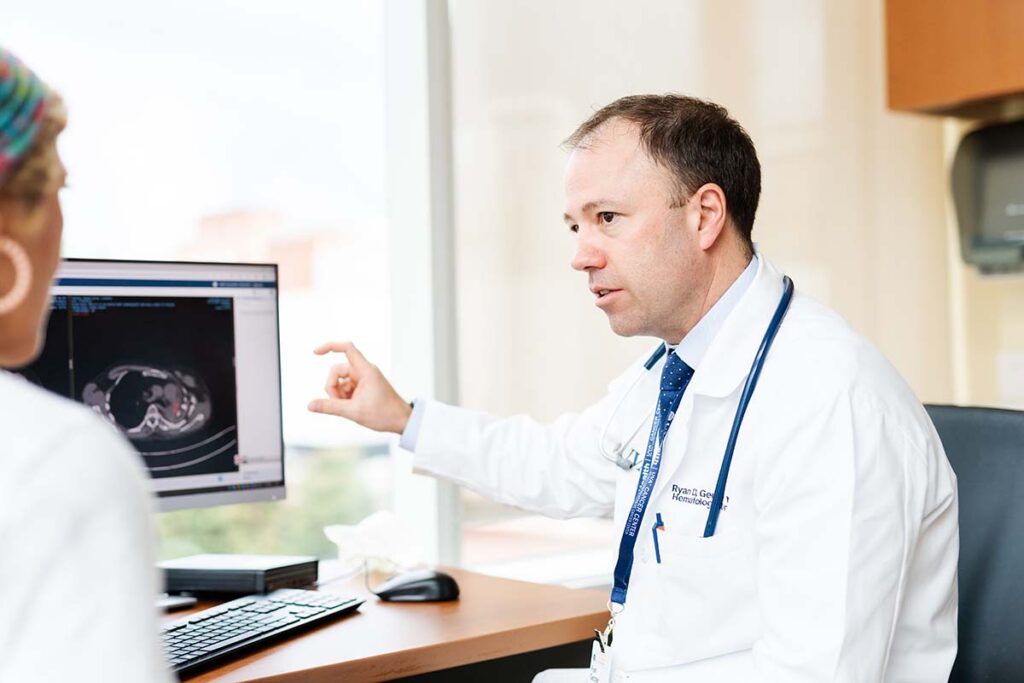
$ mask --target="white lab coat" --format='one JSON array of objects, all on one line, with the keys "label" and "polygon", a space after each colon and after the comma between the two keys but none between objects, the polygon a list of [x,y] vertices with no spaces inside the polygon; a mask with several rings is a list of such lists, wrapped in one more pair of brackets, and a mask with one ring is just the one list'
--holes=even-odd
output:
[{"label": "white lab coat", "polygon": [[[637,540],[626,608],[617,619],[613,654],[615,681],[689,680],[797,683],[807,681],[946,682],[956,651],[958,528],[955,478],[924,408],[891,365],[835,313],[797,292],[769,355],[740,432],[716,535],[702,539],[710,500],[744,380],[782,292],[782,274],[762,257],[757,275],[712,342],[683,397],[666,442],[660,472]],[[416,470],[448,478],[497,500],[556,517],[613,515],[620,529],[635,494],[639,468],[626,472],[601,456],[597,443],[607,424],[609,441],[623,438],[645,419],[631,446],[644,454],[664,359],[638,383],[616,412],[614,408],[642,368],[639,362],[611,384],[609,394],[597,405],[544,426],[524,416],[501,419],[435,402],[426,404],[413,460]],[[656,559],[653,534],[657,533],[661,562]],[[665,530],[652,530],[658,512]]]}]

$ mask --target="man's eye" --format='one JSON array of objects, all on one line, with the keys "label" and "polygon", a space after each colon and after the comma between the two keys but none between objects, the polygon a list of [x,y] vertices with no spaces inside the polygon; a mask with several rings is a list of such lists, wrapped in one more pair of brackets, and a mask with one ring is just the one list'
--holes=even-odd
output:
[{"label": "man's eye", "polygon": [[611,223],[614,219],[616,215],[614,212],[601,212],[597,215],[601,222],[606,223]]},{"label": "man's eye", "polygon": [[574,224],[569,227],[570,232],[574,233],[578,233],[579,228],[578,224]]}]

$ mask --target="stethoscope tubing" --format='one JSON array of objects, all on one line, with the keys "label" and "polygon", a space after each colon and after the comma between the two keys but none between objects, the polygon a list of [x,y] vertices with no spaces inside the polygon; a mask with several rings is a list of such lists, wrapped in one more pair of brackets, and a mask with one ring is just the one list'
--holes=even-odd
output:
[{"label": "stethoscope tubing", "polygon": [[754,360],[743,389],[728,440],[711,504],[703,536],[706,538],[714,535],[724,499],[725,491],[737,438],[748,406],[764,365],[764,361],[785,316],[794,292],[794,286],[790,277],[784,276],[784,292],[770,322]]},{"label": "stethoscope tubing", "polygon": [[625,440],[614,447],[614,455],[610,454],[605,447],[605,443],[610,426],[624,403],[630,396],[637,385],[663,356],[667,351],[666,343],[662,343],[643,364],[644,371],[639,372],[627,389],[619,398],[609,417],[605,422],[598,440],[598,446],[601,456],[625,470],[631,469],[636,465],[624,456],[625,447],[639,432],[648,417],[654,410],[650,411]]},{"label": "stethoscope tubing", "polygon": [[667,350],[666,344],[662,343],[658,348],[644,364],[645,371],[650,371],[653,367],[665,354]]}]

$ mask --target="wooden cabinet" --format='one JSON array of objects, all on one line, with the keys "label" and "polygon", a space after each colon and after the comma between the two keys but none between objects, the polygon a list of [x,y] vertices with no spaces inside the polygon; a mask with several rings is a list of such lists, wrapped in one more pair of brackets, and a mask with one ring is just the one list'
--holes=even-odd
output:
[{"label": "wooden cabinet", "polygon": [[1024,97],[1024,0],[886,0],[888,87],[888,104],[891,109],[957,115],[967,115],[979,107],[1007,97]]}]

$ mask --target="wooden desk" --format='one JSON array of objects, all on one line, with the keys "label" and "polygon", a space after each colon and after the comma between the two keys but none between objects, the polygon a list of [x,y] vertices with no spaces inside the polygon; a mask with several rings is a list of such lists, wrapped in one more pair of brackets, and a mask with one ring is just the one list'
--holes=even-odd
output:
[{"label": "wooden desk", "polygon": [[[325,592],[366,597],[367,602],[354,614],[313,629],[186,680],[198,683],[256,681],[279,683],[314,683],[330,681],[386,681],[582,641],[593,636],[593,628],[603,628],[607,621],[605,591],[580,590],[501,579],[450,568],[461,588],[461,598],[455,602],[424,604],[383,603],[365,591],[361,574],[353,579],[329,584],[321,589]],[[168,614],[168,619],[178,619],[186,613]]]}]

